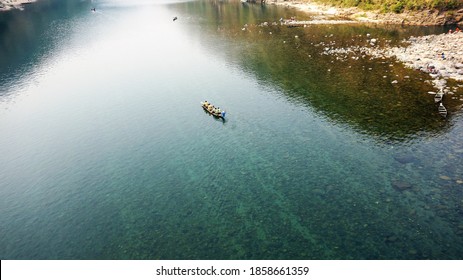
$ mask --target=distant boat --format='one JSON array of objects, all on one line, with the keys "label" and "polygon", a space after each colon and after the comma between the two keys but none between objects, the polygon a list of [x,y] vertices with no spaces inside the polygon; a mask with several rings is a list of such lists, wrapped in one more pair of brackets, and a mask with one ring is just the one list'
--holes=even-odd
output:
[{"label": "distant boat", "polygon": [[178,18],[175,16],[173,19],[173,21],[176,21]]},{"label": "distant boat", "polygon": [[442,101],[439,105],[438,110],[440,115],[445,118],[447,115],[447,109],[443,106]]}]

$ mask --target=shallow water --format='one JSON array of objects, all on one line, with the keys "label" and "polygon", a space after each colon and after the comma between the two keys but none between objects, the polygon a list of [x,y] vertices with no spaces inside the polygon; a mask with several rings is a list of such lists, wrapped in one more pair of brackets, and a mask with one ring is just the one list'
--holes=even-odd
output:
[{"label": "shallow water", "polygon": [[[0,259],[459,259],[463,256],[463,161],[462,88],[455,84],[455,94],[443,97],[450,115],[445,120],[439,116],[426,75],[405,68],[393,60],[384,61],[365,58],[340,60],[321,54],[326,46],[365,45],[366,33],[395,45],[408,36],[430,34],[443,31],[438,29],[361,25],[310,26],[305,28],[288,28],[270,24],[283,18],[311,19],[293,10],[273,6],[243,5],[238,2],[216,1],[168,2],[115,0],[93,1],[50,1],[27,5],[26,10],[0,14],[0,252]],[[206,99],[226,109],[228,118],[225,122],[212,118],[201,109],[200,102]]]}]

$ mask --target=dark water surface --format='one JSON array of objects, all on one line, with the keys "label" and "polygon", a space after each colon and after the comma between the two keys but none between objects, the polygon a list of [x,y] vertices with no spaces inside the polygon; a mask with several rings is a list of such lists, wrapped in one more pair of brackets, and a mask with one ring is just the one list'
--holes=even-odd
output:
[{"label": "dark water surface", "polygon": [[[426,75],[405,68],[395,61],[365,58],[341,60],[322,54],[324,48],[366,44],[366,34],[397,45],[408,36],[443,32],[438,28],[409,28],[367,25],[312,25],[305,28],[290,28],[271,24],[283,18],[311,19],[310,15],[276,6],[245,5],[232,1],[167,2],[116,0],[86,1],[63,1],[43,0],[24,9],[0,14],[0,259],[463,259],[463,88],[450,82],[455,94],[443,97],[450,116],[445,119],[439,116]],[[216,120],[202,110],[199,103],[208,100],[228,110],[227,121]]]}]

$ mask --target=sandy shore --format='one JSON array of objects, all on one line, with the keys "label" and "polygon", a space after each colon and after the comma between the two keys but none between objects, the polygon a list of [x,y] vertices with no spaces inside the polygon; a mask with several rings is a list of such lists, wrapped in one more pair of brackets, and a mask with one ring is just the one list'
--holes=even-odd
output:
[{"label": "sandy shore", "polygon": [[0,11],[4,11],[12,9],[22,9],[22,5],[25,4],[31,3],[37,1],[35,0],[0,0]]},{"label": "sandy shore", "polygon": [[357,7],[345,8],[335,7],[313,2],[309,0],[290,0],[286,1],[280,0],[269,0],[268,3],[278,5],[296,8],[307,13],[315,15],[321,19],[326,19],[335,16],[359,22],[366,22],[386,24],[417,25],[433,25],[456,24],[463,24],[463,9],[456,11],[439,11],[435,10],[413,11],[409,11],[398,14],[394,13],[382,13],[378,11],[366,11],[356,8]]},{"label": "sandy shore", "polygon": [[273,1],[268,2],[272,4],[295,8],[305,12],[316,16],[320,19],[326,19],[334,16],[341,17],[347,17],[350,19],[354,15],[362,11],[356,8],[341,8],[315,3],[308,1],[289,1],[273,0]]}]

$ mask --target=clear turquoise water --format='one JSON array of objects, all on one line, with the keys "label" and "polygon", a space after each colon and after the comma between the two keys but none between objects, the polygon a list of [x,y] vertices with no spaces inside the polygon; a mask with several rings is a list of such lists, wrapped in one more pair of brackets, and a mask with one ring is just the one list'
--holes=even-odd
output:
[{"label": "clear turquoise water", "polygon": [[[446,120],[439,116],[425,75],[407,69],[393,61],[362,59],[341,61],[320,54],[327,43],[339,46],[365,43],[359,35],[367,34],[396,43],[407,36],[443,32],[439,29],[349,25],[337,26],[311,26],[306,28],[258,27],[260,23],[294,15],[301,19],[311,17],[289,9],[222,1],[181,2],[125,1],[44,1],[0,16],[0,259],[461,259],[463,255],[463,162],[462,87],[443,101],[450,114]],[[226,122],[214,119],[201,109],[200,102],[206,99],[226,109],[228,113]]]}]

